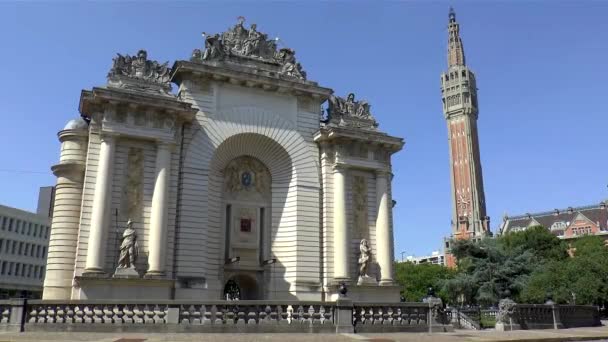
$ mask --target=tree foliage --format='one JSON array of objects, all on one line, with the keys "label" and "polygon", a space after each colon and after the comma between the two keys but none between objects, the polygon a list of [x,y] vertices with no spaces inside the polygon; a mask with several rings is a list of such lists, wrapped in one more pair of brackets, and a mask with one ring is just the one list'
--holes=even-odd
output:
[{"label": "tree foliage", "polygon": [[573,257],[562,260],[550,260],[547,264],[537,268],[531,277],[521,297],[522,302],[536,303],[542,300],[548,293],[556,303],[585,304],[600,304],[608,300],[608,250],[602,240],[596,236],[586,236],[573,241],[572,245]]},{"label": "tree foliage", "polygon": [[534,303],[543,303],[550,297],[556,303],[594,304],[599,305],[608,302],[608,248],[602,239],[596,236],[587,236],[567,242],[560,239],[541,226],[535,226],[520,232],[511,233],[495,238],[486,238],[478,241],[460,240],[452,242],[451,253],[457,258],[457,270],[452,270],[436,265],[416,265],[409,263],[397,263],[397,280],[403,287],[403,293],[408,301],[419,301],[424,297],[429,286],[440,289],[439,294],[444,300],[453,305],[477,304],[486,305],[495,305],[503,298],[509,297],[517,302]]},{"label": "tree foliage", "polygon": [[[405,297],[407,301],[421,301],[427,294],[428,288],[432,287],[438,290],[441,286],[441,282],[454,276],[456,271],[439,265],[431,264],[421,264],[417,265],[409,262],[396,263],[395,270],[396,280],[402,287],[401,294]],[[437,295],[445,298],[445,294],[440,291]]]}]

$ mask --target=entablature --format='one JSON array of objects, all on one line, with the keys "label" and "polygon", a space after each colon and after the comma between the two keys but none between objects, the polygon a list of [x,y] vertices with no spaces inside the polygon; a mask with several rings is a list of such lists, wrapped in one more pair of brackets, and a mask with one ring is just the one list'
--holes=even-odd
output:
[{"label": "entablature", "polygon": [[191,122],[195,117],[197,110],[192,108],[190,104],[162,95],[154,95],[119,89],[93,88],[92,92],[84,89],[81,96],[80,107],[81,116],[92,122],[92,129],[106,134],[137,139],[152,140],[170,143],[174,142],[176,134],[176,127],[182,123]]},{"label": "entablature", "polygon": [[291,94],[295,96],[309,97],[324,103],[333,93],[332,89],[319,86],[316,82],[308,81],[284,76],[274,72],[258,69],[254,69],[236,64],[227,64],[223,62],[210,61],[208,62],[198,62],[178,61],[173,65],[172,82],[179,85],[184,81],[193,79],[217,81],[252,88],[256,88],[286,94]]},{"label": "entablature", "polygon": [[371,130],[364,130],[331,126],[327,126],[320,129],[314,136],[314,141],[320,144],[320,143],[337,145],[349,145],[355,143],[364,143],[374,148],[387,151],[391,154],[400,151],[405,144],[404,139],[391,136],[385,133]]}]

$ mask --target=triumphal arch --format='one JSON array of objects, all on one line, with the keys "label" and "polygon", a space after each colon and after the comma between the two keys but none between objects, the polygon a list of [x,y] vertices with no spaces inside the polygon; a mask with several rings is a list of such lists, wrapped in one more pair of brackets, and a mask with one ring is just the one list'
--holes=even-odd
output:
[{"label": "triumphal arch", "polygon": [[143,49],[133,55],[117,55],[107,76],[107,84],[81,92],[79,108],[82,117],[72,120],[58,134],[61,145],[60,161],[51,168],[58,178],[44,291],[44,299],[180,299],[184,300],[261,299],[335,300],[340,284],[346,283],[351,298],[362,300],[398,301],[400,292],[393,279],[393,233],[391,185],[391,155],[403,148],[403,140],[381,132],[367,102],[357,99],[354,94],[334,97],[333,90],[309,80],[293,49],[278,47],[276,41],[242,20],[222,34],[205,35],[204,49],[195,49],[190,59],[160,64]]}]

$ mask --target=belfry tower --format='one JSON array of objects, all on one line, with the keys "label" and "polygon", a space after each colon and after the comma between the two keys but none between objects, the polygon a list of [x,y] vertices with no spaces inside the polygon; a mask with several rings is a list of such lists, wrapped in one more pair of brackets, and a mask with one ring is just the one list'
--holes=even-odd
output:
[{"label": "belfry tower", "polygon": [[478,114],[477,92],[475,74],[466,66],[464,50],[454,10],[450,7],[448,29],[448,70],[441,75],[441,85],[443,108],[448,127],[448,139],[450,151],[452,210],[452,239],[458,239],[478,238],[489,234],[489,218],[486,213],[477,124]]}]

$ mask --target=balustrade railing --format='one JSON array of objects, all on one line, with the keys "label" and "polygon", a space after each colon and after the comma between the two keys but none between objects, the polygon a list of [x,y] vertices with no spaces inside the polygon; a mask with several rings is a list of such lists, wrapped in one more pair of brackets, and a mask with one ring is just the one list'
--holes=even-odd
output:
[{"label": "balustrade railing", "polygon": [[513,321],[518,324],[519,324],[522,329],[537,329],[554,328],[555,324],[553,311],[553,305],[535,304],[517,304],[513,317]]},{"label": "balustrade railing", "polygon": [[69,324],[87,323],[116,324],[166,324],[165,317],[167,315],[168,305],[148,304],[111,304],[107,305],[101,304],[48,304],[41,302],[28,304],[27,308],[25,322],[29,324],[41,325],[42,324],[60,324],[64,323]]},{"label": "balustrade railing", "polygon": [[414,331],[427,331],[428,329],[430,308],[428,304],[424,303],[409,303],[383,304],[367,303],[363,304],[355,303],[353,309],[353,324],[357,332],[368,332],[389,330],[394,330],[405,331],[409,330]]},{"label": "balustrade railing", "polygon": [[11,306],[10,301],[6,300],[0,300],[0,325],[8,325],[11,313]]},{"label": "balustrade railing", "polygon": [[[456,325],[480,328],[478,324],[458,311],[451,312],[427,303],[354,303],[347,298],[332,302],[276,301],[210,301],[199,303],[185,301],[125,302],[106,300],[54,301],[17,299],[0,301],[0,330],[25,331],[129,331],[154,332],[356,332],[425,331],[445,331],[450,321]],[[538,329],[592,326],[600,324],[598,307],[563,305],[536,305],[518,304],[510,320],[511,329]],[[477,312],[488,317],[495,317],[495,311],[478,310]]]},{"label": "balustrade railing", "polygon": [[334,303],[311,303],[275,304],[249,304],[245,301],[235,301],[218,304],[192,304],[180,305],[179,310],[179,323],[189,325],[219,325],[242,324],[257,325],[255,324],[270,325],[329,325],[333,324],[335,305]]}]

